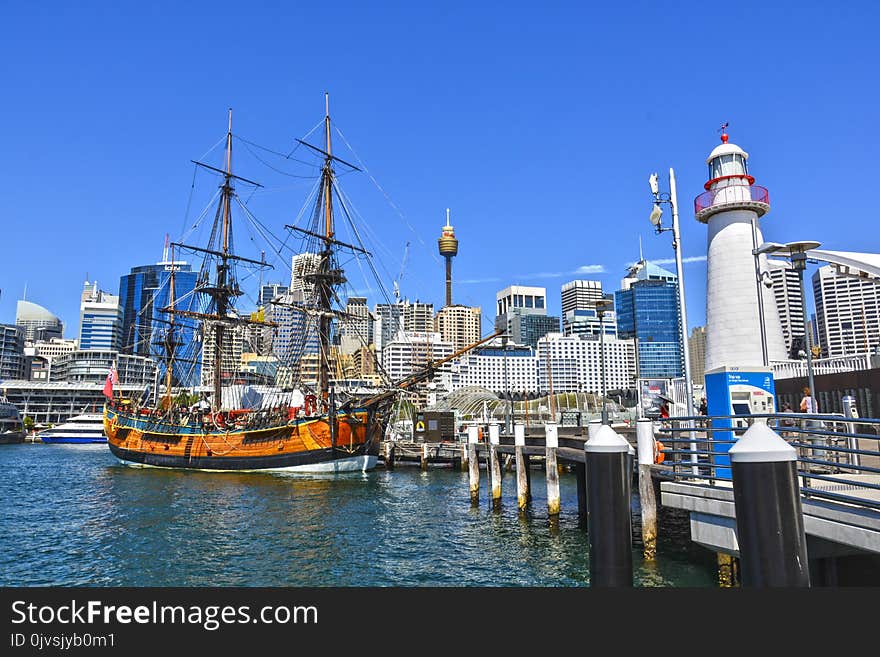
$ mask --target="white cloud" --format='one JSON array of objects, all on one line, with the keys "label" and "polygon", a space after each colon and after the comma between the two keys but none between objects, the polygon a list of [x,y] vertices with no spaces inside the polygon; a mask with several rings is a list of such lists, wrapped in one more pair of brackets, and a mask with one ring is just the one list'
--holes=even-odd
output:
[{"label": "white cloud", "polygon": [[[648,259],[648,262],[657,265],[664,265],[675,264],[675,258],[663,258],[661,259]],[[683,264],[698,262],[702,262],[707,260],[707,256],[703,255],[704,256],[696,256],[686,257],[681,260]],[[630,263],[627,266],[629,267],[636,263]]]},{"label": "white cloud", "polygon": [[573,272],[573,274],[580,274],[603,273],[606,271],[604,265],[598,264],[594,264],[590,265],[585,265],[580,267]]},{"label": "white cloud", "polygon": [[499,282],[502,280],[497,277],[489,277],[491,278],[486,278],[464,279],[455,281],[456,283],[461,284],[475,284],[488,283]]}]

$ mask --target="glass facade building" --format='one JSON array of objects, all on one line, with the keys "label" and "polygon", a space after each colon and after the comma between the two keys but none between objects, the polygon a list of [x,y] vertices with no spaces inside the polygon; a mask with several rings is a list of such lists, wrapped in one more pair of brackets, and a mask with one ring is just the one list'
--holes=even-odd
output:
[{"label": "glass facade building", "polygon": [[677,282],[658,280],[635,280],[628,288],[615,292],[618,337],[622,339],[636,339],[637,349],[638,376],[642,378],[675,378],[683,376],[683,357],[680,335],[680,313],[678,303]]},{"label": "glass facade building", "polygon": [[[170,281],[172,269],[174,274],[176,309],[199,311],[199,300],[193,292],[195,287],[198,273],[192,270],[189,264],[182,262],[162,262],[154,265],[134,267],[129,274],[120,277],[119,302],[122,314],[122,353],[152,357],[164,352],[163,342],[167,337],[170,315],[159,310],[167,306],[170,299]],[[189,386],[198,385],[200,378],[198,330],[196,320],[177,316],[175,320],[175,332],[176,352],[181,358],[175,365],[173,375],[179,384]],[[160,366],[160,378],[165,376],[164,366]]]}]

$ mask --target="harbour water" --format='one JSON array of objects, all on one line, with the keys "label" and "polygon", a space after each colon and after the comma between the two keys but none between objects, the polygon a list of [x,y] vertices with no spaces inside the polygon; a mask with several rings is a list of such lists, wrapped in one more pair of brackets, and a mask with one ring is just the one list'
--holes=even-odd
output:
[{"label": "harbour water", "polygon": [[[118,464],[105,445],[56,445],[22,444],[0,448],[0,491],[5,507],[0,518],[0,586],[502,586],[573,587],[589,585],[589,541],[579,524],[574,474],[561,475],[562,513],[557,523],[548,520],[542,474],[534,471],[532,512],[524,519],[516,512],[515,473],[506,473],[502,511],[488,509],[485,472],[480,508],[470,507],[466,472],[408,467],[330,478],[261,474],[228,474],[128,468]],[[657,562],[645,563],[637,541],[633,551],[636,587],[717,587],[714,555],[690,543],[686,519],[661,517]],[[633,500],[634,524],[638,522],[637,499]]]}]

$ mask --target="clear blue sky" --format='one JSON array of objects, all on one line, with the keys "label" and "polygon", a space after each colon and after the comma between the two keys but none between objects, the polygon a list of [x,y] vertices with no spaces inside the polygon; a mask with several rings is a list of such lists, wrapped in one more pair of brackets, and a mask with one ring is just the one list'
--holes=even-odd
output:
[{"label": "clear blue sky", "polygon": [[[639,235],[648,259],[672,259],[671,234],[654,235],[647,219],[651,204],[647,175],[676,168],[685,258],[685,278],[690,326],[705,322],[706,228],[693,219],[693,200],[707,178],[705,157],[718,142],[718,125],[729,120],[731,140],[748,151],[755,182],[770,189],[772,210],[762,223],[767,240],[815,239],[830,249],[880,252],[880,236],[871,223],[876,213],[878,9],[875,3],[704,2],[586,3],[312,3],[308,2],[3,3],[2,98],[0,105],[0,212],[4,246],[0,266],[0,322],[14,323],[15,304],[27,283],[27,298],[61,315],[69,338],[77,335],[79,297],[86,274],[112,293],[129,267],[158,261],[166,231],[177,239],[208,198],[195,193],[187,216],[193,165],[225,132],[227,107],[234,108],[235,134],[283,153],[322,118],[324,90],[331,93],[331,115],[385,194],[366,175],[348,174],[340,180],[370,228],[371,244],[391,280],[399,272],[406,242],[412,242],[401,286],[405,295],[442,305],[445,279],[435,243],[449,206],[461,247],[454,264],[455,302],[483,306],[486,320],[493,319],[495,292],[508,284],[541,285],[548,289],[550,312],[559,314],[559,286],[574,278],[598,278],[609,292],[617,289],[626,265],[637,258]],[[310,181],[276,174],[238,147],[235,170],[267,185],[248,202],[261,221],[278,229],[294,220]],[[300,163],[265,160],[295,176],[311,172]],[[254,247],[240,230],[239,247],[253,255]],[[353,157],[336,137],[337,154]],[[218,150],[206,157],[219,166]],[[288,278],[286,267],[272,277]]]}]

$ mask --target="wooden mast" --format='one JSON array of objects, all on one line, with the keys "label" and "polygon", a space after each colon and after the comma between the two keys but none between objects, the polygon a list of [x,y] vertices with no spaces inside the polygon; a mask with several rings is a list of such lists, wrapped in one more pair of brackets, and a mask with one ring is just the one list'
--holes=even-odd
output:
[{"label": "wooden mast", "polygon": [[[169,316],[169,324],[166,337],[166,374],[165,378],[166,398],[166,402],[165,406],[166,410],[170,410],[172,403],[172,397],[171,393],[174,356],[176,347],[175,336],[175,316],[172,312]],[[169,296],[168,307],[173,308],[176,302],[175,285],[174,247],[171,246],[170,270],[169,283]]]},{"label": "wooden mast", "polygon": [[[220,261],[217,265],[217,280],[216,311],[219,318],[225,318],[228,311],[228,304],[227,275],[229,268],[228,262],[232,187],[231,181],[232,133],[232,111],[230,107],[228,117],[228,128],[226,144],[226,161],[224,183],[222,187],[222,249],[220,257]],[[224,327],[222,323],[216,322],[214,332],[215,337],[213,358],[214,362],[213,379],[214,409],[219,410],[222,404],[222,346],[224,334]]]},{"label": "wooden mast", "polygon": [[318,300],[321,311],[319,323],[319,393],[322,404],[329,404],[330,352],[330,338],[332,285],[336,282],[332,268],[332,250],[334,234],[332,198],[332,180],[333,176],[329,108],[329,94],[325,92],[325,159],[322,175],[325,221],[325,229],[323,237],[324,245],[319,266],[319,275],[316,280],[318,288]]}]

